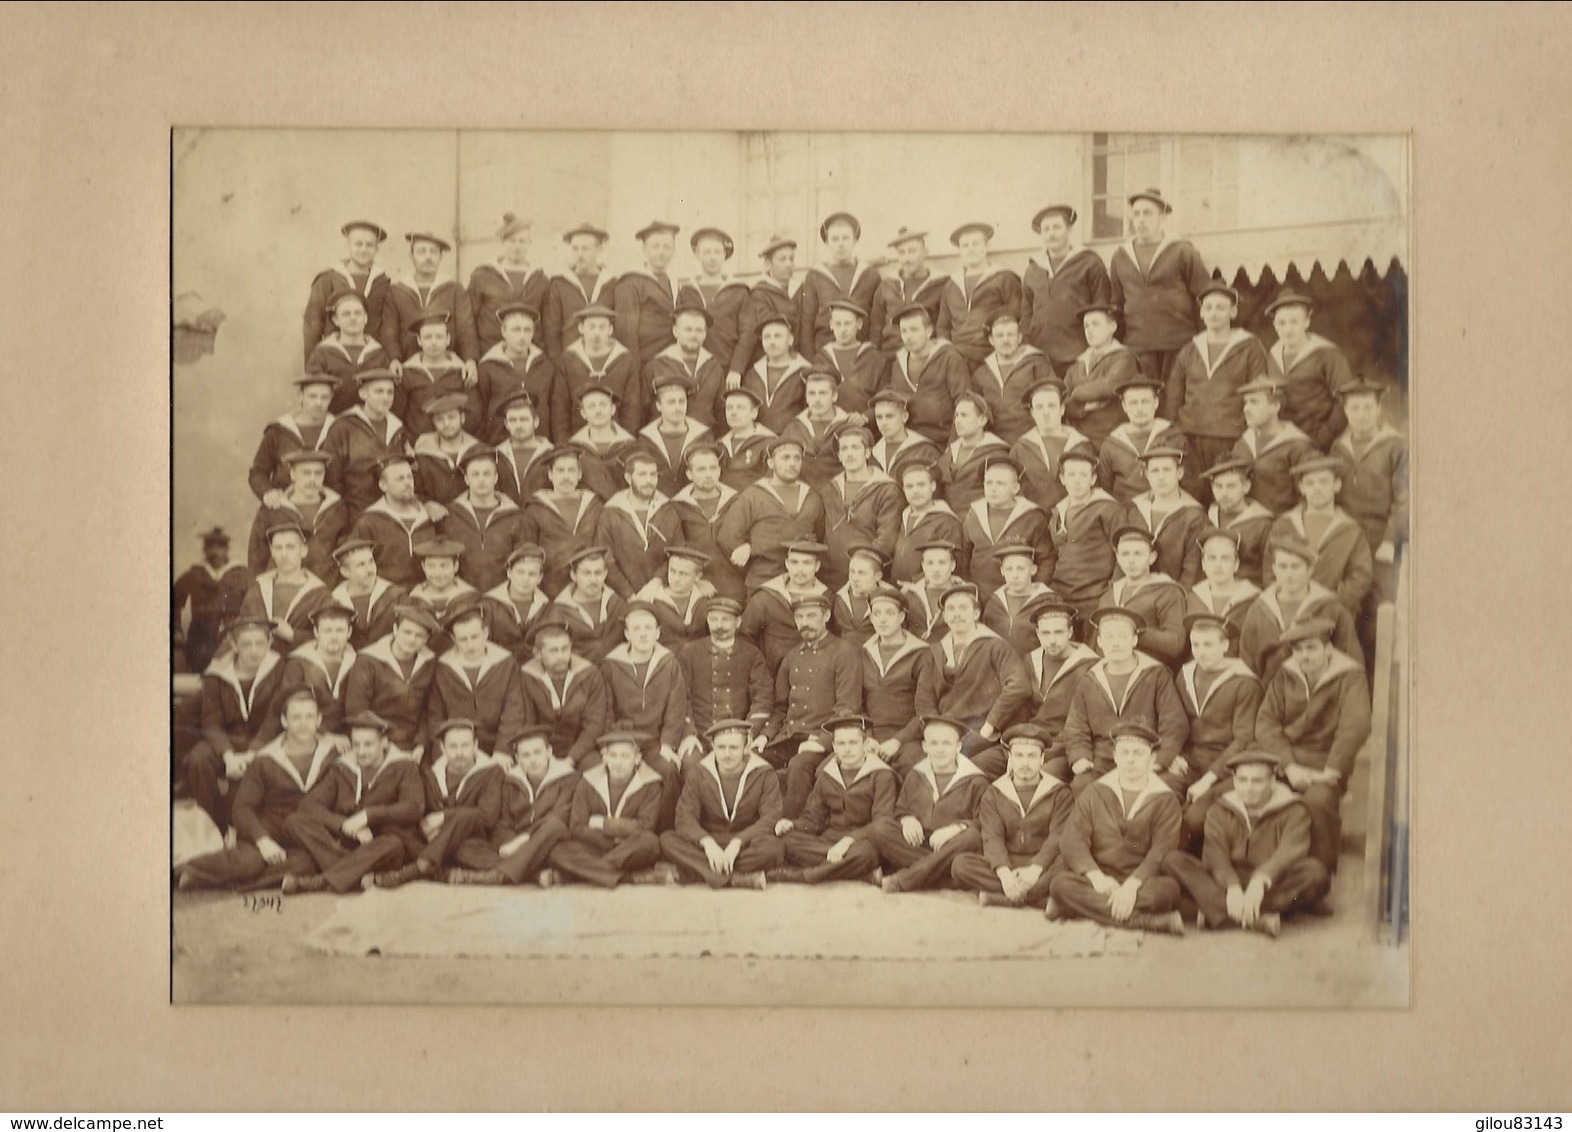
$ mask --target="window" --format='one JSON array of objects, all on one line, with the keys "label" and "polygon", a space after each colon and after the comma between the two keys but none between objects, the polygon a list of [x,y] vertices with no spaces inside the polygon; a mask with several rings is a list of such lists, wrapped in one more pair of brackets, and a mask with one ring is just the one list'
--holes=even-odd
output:
[{"label": "window", "polygon": [[1088,170],[1088,194],[1091,216],[1087,239],[1091,241],[1115,241],[1127,238],[1127,197],[1136,190],[1160,187],[1180,215],[1182,231],[1191,234],[1231,229],[1238,224],[1239,155],[1236,137],[1160,137],[1153,135],[1093,133]]},{"label": "window", "polygon": [[846,206],[846,161],[844,140],[841,136],[759,132],[745,135],[743,150],[744,217],[743,236],[738,256],[739,270],[748,274],[760,269],[756,253],[778,232],[799,240],[798,267],[806,266],[819,243],[818,226],[824,216]]}]

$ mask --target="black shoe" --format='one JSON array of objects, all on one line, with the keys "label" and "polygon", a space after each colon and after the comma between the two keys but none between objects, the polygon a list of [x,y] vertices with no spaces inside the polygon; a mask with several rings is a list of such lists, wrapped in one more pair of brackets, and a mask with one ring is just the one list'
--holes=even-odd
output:
[{"label": "black shoe", "polygon": [[376,887],[387,889],[394,889],[412,881],[423,879],[425,875],[419,867],[418,863],[410,863],[396,870],[378,873],[374,876],[373,881]]},{"label": "black shoe", "polygon": [[287,874],[282,878],[281,889],[282,893],[287,895],[322,892],[328,891],[330,886],[326,878],[319,874],[304,875],[300,874]]}]

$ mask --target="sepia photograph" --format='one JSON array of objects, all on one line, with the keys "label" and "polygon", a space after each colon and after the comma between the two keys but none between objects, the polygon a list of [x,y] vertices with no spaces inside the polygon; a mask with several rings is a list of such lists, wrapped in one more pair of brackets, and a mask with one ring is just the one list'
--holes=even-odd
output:
[{"label": "sepia photograph", "polygon": [[1409,876],[1410,137],[1402,134],[721,132],[180,128],[171,131],[170,994],[174,1003],[310,1003],[1400,1009],[1411,1004]]}]

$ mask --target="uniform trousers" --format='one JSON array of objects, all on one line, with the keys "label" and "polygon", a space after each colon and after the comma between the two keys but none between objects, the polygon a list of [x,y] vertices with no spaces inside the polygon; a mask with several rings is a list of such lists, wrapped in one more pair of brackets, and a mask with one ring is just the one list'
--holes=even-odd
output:
[{"label": "uniform trousers", "polygon": [[760,755],[781,773],[784,816],[792,821],[799,817],[812,790],[815,777],[820,767],[832,755],[829,750],[798,750],[805,740],[805,736],[787,736],[764,748]]},{"label": "uniform trousers", "polygon": [[255,844],[243,843],[233,848],[203,855],[187,863],[181,871],[190,886],[204,888],[262,889],[278,885],[285,875],[310,875],[317,873],[317,865],[307,850],[297,846],[285,846],[285,860],[276,865],[268,864]]},{"label": "uniform trousers", "polygon": [[649,869],[661,859],[661,843],[654,833],[644,832],[616,841],[590,830],[591,841],[575,838],[562,841],[550,853],[549,864],[572,879],[610,889],[615,887],[630,873]]},{"label": "uniform trousers", "polygon": [[458,848],[455,861],[461,868],[499,871],[513,884],[522,884],[533,878],[545,867],[552,852],[569,835],[566,825],[557,817],[547,817],[538,823],[523,846],[511,854],[503,857],[498,851],[513,835],[497,832],[490,843],[476,839],[465,841]]},{"label": "uniform trousers", "polygon": [[375,873],[400,868],[410,856],[402,837],[391,832],[374,836],[370,842],[351,848],[345,845],[339,827],[342,820],[338,815],[314,816],[298,812],[285,821],[285,832],[307,849],[330,887],[336,892],[343,894],[359,888],[364,877]]},{"label": "uniform trousers", "polygon": [[[1221,926],[1233,922],[1227,911],[1226,889],[1218,882],[1199,858],[1177,849],[1165,858],[1162,870],[1180,883],[1205,916],[1209,926]],[[1330,886],[1330,879],[1324,866],[1313,858],[1305,858],[1296,862],[1283,872],[1264,894],[1260,909],[1264,913],[1290,914],[1297,906],[1311,904],[1325,895]],[[1254,871],[1248,867],[1237,868],[1242,888],[1248,885]]]},{"label": "uniform trousers", "polygon": [[856,839],[839,863],[828,863],[827,853],[841,838],[824,835],[815,835],[792,830],[785,837],[786,858],[790,865],[804,869],[804,883],[819,883],[825,881],[849,879],[864,879],[879,866],[879,852],[872,840]]},{"label": "uniform trousers", "polygon": [[[676,866],[684,876],[698,879],[716,889],[728,887],[732,876],[765,871],[781,867],[785,861],[785,846],[779,837],[768,835],[750,840],[740,849],[731,874],[720,873],[712,869],[702,846],[673,831],[669,831],[660,836],[661,853],[666,860]],[[732,833],[710,834],[723,850],[737,838]]]},{"label": "uniform trousers", "polygon": [[446,810],[441,829],[418,854],[418,859],[427,861],[435,870],[456,861],[460,849],[472,842],[478,847],[490,847],[483,824],[484,818],[478,808],[465,806]]},{"label": "uniform trousers", "polygon": [[981,852],[981,835],[976,829],[967,829],[951,838],[938,851],[927,846],[913,847],[907,842],[897,826],[894,831],[874,834],[874,841],[885,866],[894,870],[893,885],[898,891],[913,891],[950,886],[954,862],[963,854]]},{"label": "uniform trousers", "polygon": [[[1135,926],[1128,922],[1121,924],[1111,916],[1108,897],[1097,892],[1090,880],[1080,874],[1066,870],[1055,877],[1050,884],[1050,893],[1066,916],[1089,919],[1110,926],[1120,927]],[[1155,876],[1147,879],[1138,890],[1131,915],[1161,914],[1176,910],[1181,896],[1180,884],[1170,877]],[[1125,879],[1115,876],[1115,881]]]},{"label": "uniform trousers", "polygon": [[[952,869],[952,878],[959,887],[968,890],[1003,895],[1004,889],[994,868],[980,852],[967,852],[956,857]],[[1056,868],[1043,872],[1029,890],[1023,903],[1035,907],[1044,907],[1050,894],[1050,885],[1060,870]],[[1010,868],[1022,868],[1032,863],[1031,856],[1011,854]]]},{"label": "uniform trousers", "polygon": [[1344,782],[1335,786],[1323,785],[1312,786],[1300,795],[1309,813],[1311,825],[1311,857],[1321,863],[1329,875],[1336,875],[1342,837],[1340,808]]},{"label": "uniform trousers", "polygon": [[184,775],[190,796],[213,821],[221,833],[227,832],[230,822],[231,790],[225,790],[226,772],[223,756],[207,740],[198,740],[187,752],[184,759]]}]

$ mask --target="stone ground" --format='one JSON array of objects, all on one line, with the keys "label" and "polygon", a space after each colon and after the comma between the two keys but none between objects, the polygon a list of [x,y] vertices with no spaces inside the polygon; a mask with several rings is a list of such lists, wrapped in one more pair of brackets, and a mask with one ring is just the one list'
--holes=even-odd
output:
[{"label": "stone ground", "polygon": [[[963,893],[884,895],[865,883],[713,893],[701,887],[497,891],[487,911],[506,914],[507,926],[488,925],[474,956],[433,955],[415,931],[396,930],[404,912],[446,914],[454,924],[479,911],[476,891],[420,884],[390,894],[279,896],[252,906],[229,893],[172,893],[172,991],[175,1002],[343,1002],[485,1004],[889,1005],[1358,1008],[1407,1006],[1409,982],[1408,951],[1376,944],[1360,920],[1363,896],[1359,857],[1346,853],[1331,898],[1339,913],[1328,919],[1298,919],[1275,941],[1249,932],[1189,932],[1184,939],[1049,923],[1029,910],[981,909]],[[391,901],[394,928],[376,955],[341,954],[351,925],[365,919],[375,900]],[[495,955],[498,930],[519,940],[519,954]],[[957,940],[985,940],[969,952]]]}]

